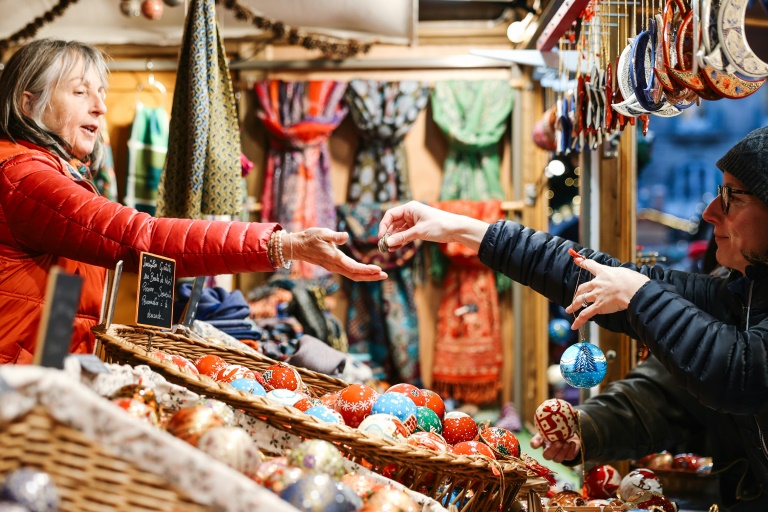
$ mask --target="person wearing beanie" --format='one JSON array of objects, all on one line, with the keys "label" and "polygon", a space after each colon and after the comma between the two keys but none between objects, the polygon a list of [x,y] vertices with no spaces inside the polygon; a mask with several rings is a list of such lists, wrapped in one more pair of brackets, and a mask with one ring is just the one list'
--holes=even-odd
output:
[{"label": "person wearing beanie", "polygon": [[720,511],[734,512],[768,512],[768,235],[768,127],[753,131],[731,149],[717,164],[723,172],[723,183],[702,217],[714,226],[718,263],[731,270],[725,277],[684,272],[626,263],[569,241],[503,219],[492,224],[442,211],[414,201],[386,211],[378,230],[392,252],[417,239],[441,243],[457,241],[476,251],[482,263],[541,293],[576,316],[571,328],[577,329],[589,320],[643,342],[652,354],[623,379],[609,384],[597,395],[579,405],[580,433],[563,442],[547,442],[537,433],[531,441],[532,448],[544,447],[543,457],[566,464],[597,463],[640,457],[665,450],[675,453],[690,452],[713,457],[712,475],[718,475]]}]

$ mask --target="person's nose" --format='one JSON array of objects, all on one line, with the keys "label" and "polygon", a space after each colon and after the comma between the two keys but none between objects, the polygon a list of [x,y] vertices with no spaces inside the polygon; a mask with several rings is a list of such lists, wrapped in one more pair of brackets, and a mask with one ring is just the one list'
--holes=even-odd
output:
[{"label": "person's nose", "polygon": [[97,116],[105,115],[107,111],[107,108],[105,103],[105,99],[100,94],[96,94],[93,103],[91,110],[92,113]]},{"label": "person's nose", "polygon": [[718,196],[713,199],[709,204],[704,211],[702,215],[703,220],[713,225],[717,225],[721,221],[723,216],[722,203],[721,204],[722,199]]}]

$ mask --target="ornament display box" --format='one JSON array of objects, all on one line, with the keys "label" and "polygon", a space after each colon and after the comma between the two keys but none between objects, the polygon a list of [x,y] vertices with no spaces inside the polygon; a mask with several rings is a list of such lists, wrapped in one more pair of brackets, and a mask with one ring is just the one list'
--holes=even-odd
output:
[{"label": "ornament display box", "polygon": [[[431,451],[370,434],[347,426],[323,422],[294,408],[275,404],[260,397],[236,390],[227,384],[218,382],[204,375],[196,375],[150,354],[156,349],[170,354],[183,356],[193,361],[204,355],[215,354],[231,364],[240,364],[260,372],[277,362],[267,357],[155,329],[113,324],[108,330],[99,325],[93,329],[97,339],[97,354],[106,362],[135,365],[146,364],[170,381],[203,395],[220,400],[274,427],[306,439],[322,439],[333,443],[351,460],[386,471],[388,476],[414,490],[420,491],[445,506],[456,505],[458,512],[485,512],[498,509],[501,503],[511,503],[521,488],[546,483],[519,459],[493,461],[483,457],[471,457]],[[311,395],[316,396],[343,389],[348,383],[306,369],[296,368]]]},{"label": "ornament display box", "polygon": [[23,467],[46,472],[57,487],[61,512],[132,512],[138,510],[150,512],[203,511],[236,512],[296,512],[295,508],[246,477],[167,433],[133,418],[64,372],[35,366],[7,365],[0,368],[0,377],[12,390],[3,392],[0,401],[0,482],[11,472]]}]

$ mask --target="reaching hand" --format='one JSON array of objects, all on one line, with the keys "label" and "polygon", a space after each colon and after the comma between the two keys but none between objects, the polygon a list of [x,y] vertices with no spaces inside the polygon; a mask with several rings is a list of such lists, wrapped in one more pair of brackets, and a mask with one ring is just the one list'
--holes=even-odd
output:
[{"label": "reaching hand", "polygon": [[289,234],[284,239],[284,254],[286,258],[290,257],[290,244],[292,244],[292,258],[321,266],[333,273],[338,273],[356,281],[376,281],[386,279],[388,275],[375,265],[360,263],[350,258],[338,249],[336,245],[341,245],[347,242],[349,234],[342,232],[336,232],[326,228],[309,228],[303,231]]},{"label": "reaching hand", "polygon": [[395,250],[415,240],[431,241],[440,243],[459,242],[473,249],[477,250],[488,227],[487,223],[461,215],[451,213],[431,207],[416,201],[411,201],[406,204],[395,207],[386,212],[380,224],[378,237],[382,237],[387,233],[391,233],[387,240],[387,244],[390,250]]},{"label": "reaching hand", "polygon": [[570,461],[576,458],[580,451],[580,438],[576,434],[564,441],[553,441],[555,442],[546,441],[540,433],[536,433],[531,439],[530,444],[532,448],[538,448],[544,445],[543,455],[547,460],[551,460],[558,463],[565,461]]},{"label": "reaching hand", "polygon": [[[606,266],[595,261],[580,257],[573,259],[575,263],[595,276],[593,279],[582,284],[577,288],[572,304],[566,308],[566,312],[571,314],[577,310],[581,310],[572,325],[572,329],[577,329],[597,314],[608,314],[627,309],[632,298],[649,278],[640,273],[627,268]],[[585,302],[588,306],[584,307]]]}]

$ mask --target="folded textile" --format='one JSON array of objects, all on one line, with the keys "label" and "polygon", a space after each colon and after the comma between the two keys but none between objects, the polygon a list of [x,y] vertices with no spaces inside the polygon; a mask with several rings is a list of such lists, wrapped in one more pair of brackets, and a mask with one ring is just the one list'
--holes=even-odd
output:
[{"label": "folded textile", "polygon": [[290,364],[328,375],[338,375],[342,373],[347,360],[348,355],[331,347],[322,341],[312,336],[306,334],[299,338],[296,352],[286,361]]},{"label": "folded textile", "polygon": [[[196,312],[196,318],[204,321],[238,320],[242,321],[249,317],[250,309],[242,293],[238,290],[230,292],[221,287],[203,288]],[[178,320],[191,295],[192,283],[183,283],[179,286],[176,298],[175,310]]]}]

